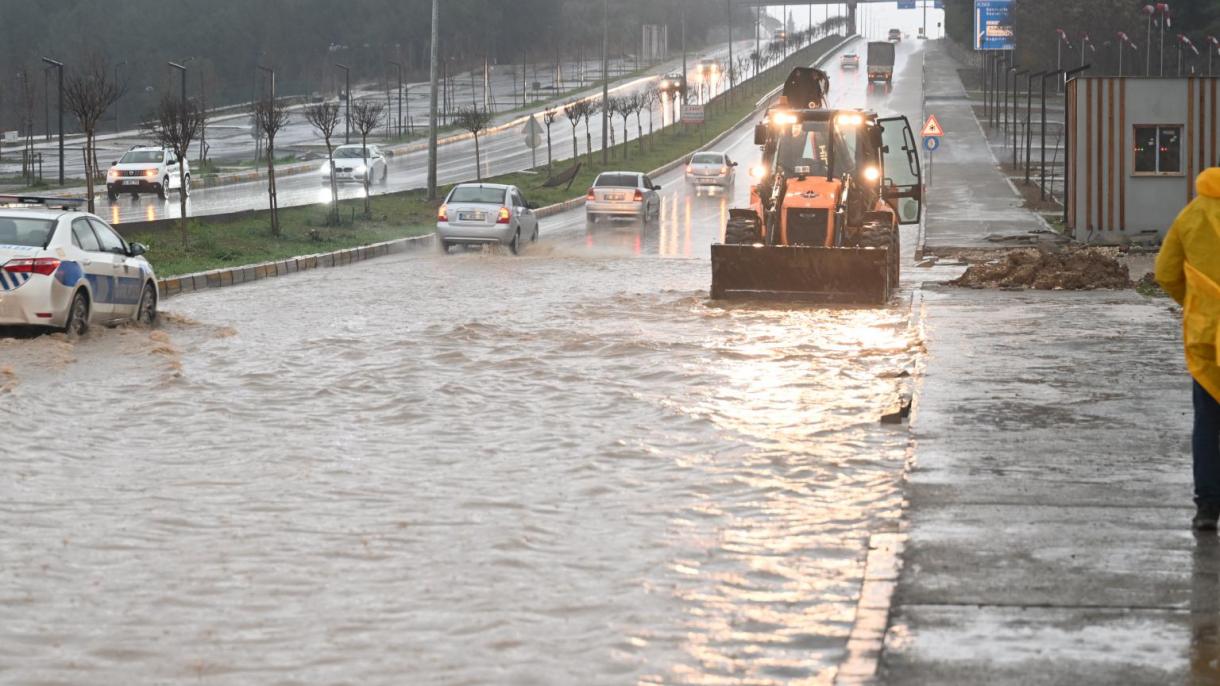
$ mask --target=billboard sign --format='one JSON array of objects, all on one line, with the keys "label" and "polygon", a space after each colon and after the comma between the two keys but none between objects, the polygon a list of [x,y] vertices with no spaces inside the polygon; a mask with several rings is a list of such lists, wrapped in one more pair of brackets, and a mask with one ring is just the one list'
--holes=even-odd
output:
[{"label": "billboard sign", "polygon": [[1012,21],[1012,12],[1013,0],[974,0],[974,24],[975,50],[983,51],[1015,49],[1015,44]]},{"label": "billboard sign", "polygon": [[916,9],[916,0],[898,0],[897,5],[897,9],[901,10],[904,9]]}]

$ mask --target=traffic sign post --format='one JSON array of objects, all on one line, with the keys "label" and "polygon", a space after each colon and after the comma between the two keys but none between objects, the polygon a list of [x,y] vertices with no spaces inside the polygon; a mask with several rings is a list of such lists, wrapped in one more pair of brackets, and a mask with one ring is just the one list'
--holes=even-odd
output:
[{"label": "traffic sign post", "polygon": [[928,185],[931,185],[933,173],[933,153],[940,147],[945,131],[934,114],[929,114],[921,131],[921,135],[923,138],[923,147],[927,153]]},{"label": "traffic sign post", "polygon": [[537,149],[541,142],[542,128],[534,115],[530,115],[522,130],[525,137],[525,142],[527,146],[531,148],[532,158],[532,168],[537,168]]}]

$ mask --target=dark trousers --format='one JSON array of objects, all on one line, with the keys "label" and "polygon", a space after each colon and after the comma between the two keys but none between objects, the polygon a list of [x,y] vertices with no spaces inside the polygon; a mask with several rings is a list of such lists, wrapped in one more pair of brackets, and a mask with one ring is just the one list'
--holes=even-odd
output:
[{"label": "dark trousers", "polygon": [[1192,441],[1194,482],[1196,503],[1207,503],[1220,506],[1220,404],[1195,380],[1193,388],[1194,422]]}]

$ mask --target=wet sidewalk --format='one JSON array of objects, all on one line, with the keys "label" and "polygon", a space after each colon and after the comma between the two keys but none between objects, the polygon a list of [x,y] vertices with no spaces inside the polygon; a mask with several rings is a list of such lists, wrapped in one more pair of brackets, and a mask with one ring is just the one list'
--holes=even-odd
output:
[{"label": "wet sidewalk", "polygon": [[1023,200],[1000,169],[976,118],[957,70],[961,66],[950,54],[943,41],[927,41],[925,62],[925,116],[935,114],[945,132],[940,148],[932,155],[928,191],[926,221],[922,245],[924,255],[949,255],[962,248],[985,249],[1009,247],[1047,228],[1034,213],[1022,208]]},{"label": "wet sidewalk", "polygon": [[928,365],[912,423],[914,457],[907,487],[908,540],[891,610],[880,681],[891,684],[1120,684],[1220,683],[1220,545],[1214,535],[1195,537],[1191,531],[1190,384],[1181,357],[1178,320],[1167,299],[1149,299],[1132,292],[1008,292],[929,287],[924,294]]}]

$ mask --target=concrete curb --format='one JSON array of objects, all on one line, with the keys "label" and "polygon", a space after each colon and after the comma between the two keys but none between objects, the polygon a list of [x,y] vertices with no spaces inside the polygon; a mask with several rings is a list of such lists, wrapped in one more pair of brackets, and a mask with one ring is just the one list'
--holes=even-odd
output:
[{"label": "concrete curb", "polygon": [[227,287],[319,268],[336,267],[388,255],[421,250],[434,245],[434,234],[423,235],[323,253],[293,257],[275,261],[234,267],[165,278],[158,280],[159,292],[162,299],[177,295],[210,289]]}]

